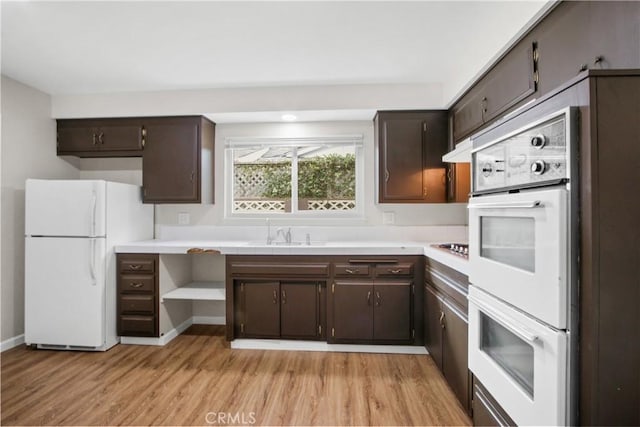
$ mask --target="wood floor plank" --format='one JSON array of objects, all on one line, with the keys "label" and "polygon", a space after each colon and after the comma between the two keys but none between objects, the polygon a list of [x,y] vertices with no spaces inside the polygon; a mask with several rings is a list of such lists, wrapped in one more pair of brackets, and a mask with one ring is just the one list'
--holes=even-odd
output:
[{"label": "wood floor plank", "polygon": [[22,346],[1,354],[1,425],[287,425],[470,425],[470,421],[430,358],[423,355],[402,355],[244,350],[232,350],[224,338],[224,327],[195,325],[164,347],[119,345],[103,353],[36,350]]}]

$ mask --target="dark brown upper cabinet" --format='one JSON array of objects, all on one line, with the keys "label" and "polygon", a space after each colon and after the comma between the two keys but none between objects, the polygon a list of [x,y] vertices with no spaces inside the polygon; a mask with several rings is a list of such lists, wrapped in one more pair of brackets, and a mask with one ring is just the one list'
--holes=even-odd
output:
[{"label": "dark brown upper cabinet", "polygon": [[379,111],[374,118],[374,128],[378,159],[378,203],[435,203],[446,202],[446,177],[445,166],[442,161],[442,156],[447,152],[447,112],[439,111]]},{"label": "dark brown upper cabinet", "polygon": [[538,55],[535,45],[533,43],[519,45],[493,67],[491,71],[456,104],[453,109],[453,130],[454,140],[459,140],[467,136],[483,124],[497,117],[511,107],[528,97],[535,92],[538,78],[535,65]]},{"label": "dark brown upper cabinet", "polygon": [[456,100],[450,111],[453,121],[453,139],[457,142],[484,128],[507,113],[516,109],[533,99],[546,95],[587,69],[631,69],[640,68],[640,50],[637,45],[640,38],[640,2],[628,1],[563,1],[557,3],[543,18],[524,34],[474,82],[466,92]]},{"label": "dark brown upper cabinet", "polygon": [[215,124],[203,117],[197,116],[189,117],[166,117],[145,119],[146,140],[143,152],[143,202],[148,203],[213,203],[213,180]]},{"label": "dark brown upper cabinet", "polygon": [[638,46],[640,38],[640,2],[614,1],[570,1],[559,4],[532,32],[532,38],[538,42],[540,54],[539,69],[541,88],[544,93],[551,91],[586,69],[620,69],[640,67],[640,50]]},{"label": "dark brown upper cabinet", "polygon": [[57,120],[57,155],[71,155],[79,157],[141,157],[145,138],[143,125],[139,118],[114,118],[112,119],[65,119]]}]

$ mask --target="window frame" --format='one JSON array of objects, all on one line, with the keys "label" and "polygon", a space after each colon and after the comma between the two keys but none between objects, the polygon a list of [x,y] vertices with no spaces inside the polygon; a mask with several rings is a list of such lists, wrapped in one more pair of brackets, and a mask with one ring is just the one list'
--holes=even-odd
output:
[{"label": "window frame", "polygon": [[[301,218],[317,219],[364,218],[364,160],[365,154],[363,141],[365,137],[361,134],[332,136],[300,137],[225,137],[224,158],[224,217],[230,219]],[[297,210],[298,195],[297,180],[297,168],[298,160],[297,155],[292,159],[291,170],[292,177],[291,196],[291,212],[233,212],[234,192],[234,165],[233,150],[237,148],[262,147],[268,146],[289,147],[297,148],[312,145],[353,145],[355,156],[355,209],[348,211],[316,210]]]}]

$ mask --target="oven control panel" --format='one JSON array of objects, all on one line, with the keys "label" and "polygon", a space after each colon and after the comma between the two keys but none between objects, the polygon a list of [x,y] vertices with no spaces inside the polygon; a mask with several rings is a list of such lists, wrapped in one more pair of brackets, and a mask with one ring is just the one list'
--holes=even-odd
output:
[{"label": "oven control panel", "polygon": [[532,187],[562,182],[568,180],[570,176],[568,155],[569,151],[568,114],[563,112],[541,122],[533,124],[487,144],[477,149],[472,153],[473,185],[473,192],[489,192],[493,190],[503,190]]}]

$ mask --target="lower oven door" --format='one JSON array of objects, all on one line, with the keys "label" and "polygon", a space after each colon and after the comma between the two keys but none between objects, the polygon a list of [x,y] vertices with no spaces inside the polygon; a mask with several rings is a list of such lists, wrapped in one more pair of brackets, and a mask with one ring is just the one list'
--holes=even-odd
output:
[{"label": "lower oven door", "polygon": [[563,425],[567,423],[568,345],[568,337],[566,333],[549,327],[526,315],[473,286],[469,288],[469,368],[514,421],[519,425]]},{"label": "lower oven door", "polygon": [[469,201],[469,242],[470,282],[491,294],[497,296],[527,313],[558,329],[566,329],[568,312],[568,273],[567,260],[569,244],[568,213],[568,192],[564,187],[517,193],[475,197]]}]

